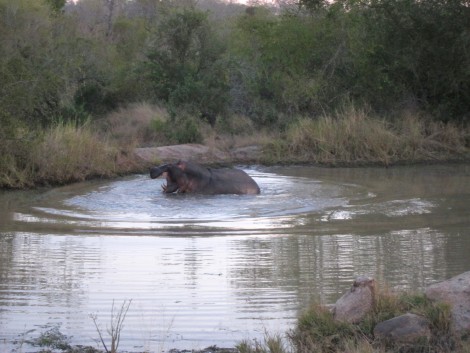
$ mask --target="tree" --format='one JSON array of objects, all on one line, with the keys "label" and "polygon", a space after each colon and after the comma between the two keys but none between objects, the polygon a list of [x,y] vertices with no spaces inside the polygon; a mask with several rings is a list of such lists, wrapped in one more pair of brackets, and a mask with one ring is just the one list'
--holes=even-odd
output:
[{"label": "tree", "polygon": [[281,15],[275,14],[265,8],[252,8],[246,15],[239,18],[230,42],[232,53],[239,65],[234,82],[239,87],[235,92],[237,96],[237,105],[234,109],[239,109],[239,113],[247,115],[260,125],[280,123],[283,125],[290,122],[278,120],[281,118],[289,120],[300,114],[317,115],[328,109],[333,109],[347,92],[341,86],[342,72],[348,58],[346,47],[347,38],[341,14],[329,16],[313,16],[302,13],[297,14],[290,11]]},{"label": "tree", "polygon": [[206,13],[188,7],[181,9],[171,10],[167,17],[162,21],[158,27],[147,55],[146,68],[147,74],[153,85],[157,98],[166,102],[172,111],[182,109],[207,118],[212,125],[215,123],[215,117],[224,112],[227,104],[228,96],[227,75],[224,63],[224,47],[210,27]]},{"label": "tree", "polygon": [[60,84],[60,78],[56,73],[56,64],[52,58],[54,48],[51,34],[51,30],[53,22],[46,4],[34,3],[22,0],[15,1],[11,0],[0,0],[0,83],[0,103],[3,117],[10,116],[20,122],[22,121],[32,125],[45,124],[51,119],[51,115],[55,112],[59,104]]},{"label": "tree", "polygon": [[[470,114],[470,40],[469,32],[470,24],[470,8],[467,1],[457,0],[371,0],[367,7],[361,6],[355,14],[361,14],[366,34],[362,42],[366,46],[359,57],[364,61],[363,71],[376,72],[375,91],[381,93],[377,96],[368,95],[373,104],[413,98],[420,107],[429,111],[435,116],[443,120],[468,118]],[[365,92],[372,93],[372,87]]]}]

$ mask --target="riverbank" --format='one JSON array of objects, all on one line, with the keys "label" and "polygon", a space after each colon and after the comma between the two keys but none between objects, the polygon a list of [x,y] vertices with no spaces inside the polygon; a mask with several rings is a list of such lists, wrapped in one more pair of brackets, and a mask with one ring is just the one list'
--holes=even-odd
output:
[{"label": "riverbank", "polygon": [[202,164],[215,165],[252,165],[256,164],[269,165],[275,164],[284,165],[294,164],[311,165],[316,165],[326,167],[363,167],[367,166],[388,167],[394,165],[418,165],[458,163],[470,163],[470,154],[465,154],[445,159],[402,160],[398,160],[391,164],[384,164],[380,162],[352,161],[340,161],[342,160],[321,163],[314,160],[304,159],[296,160],[295,156],[288,158],[280,158],[274,163],[269,159],[270,151],[265,151],[269,146],[254,145],[237,148],[230,150],[222,150],[216,147],[211,147],[200,144],[183,144],[167,146],[136,148],[134,151],[138,164],[144,166],[177,161],[178,160],[191,160]]},{"label": "riverbank", "polygon": [[214,136],[205,139],[205,144],[201,145],[195,144],[149,148],[139,148],[135,150],[137,156],[147,162],[161,161],[165,162],[181,159],[191,159],[201,163],[252,164],[315,164],[325,166],[389,166],[399,164],[439,163],[452,162],[470,162],[470,130],[468,126],[450,123],[446,124],[408,113],[393,121],[371,116],[364,110],[351,106],[332,115],[325,115],[316,119],[306,118],[298,118],[285,132],[278,134],[256,134],[250,138],[234,137],[230,143],[225,142],[223,136]]},{"label": "riverbank", "polygon": [[17,189],[32,188],[45,185],[59,185],[97,178],[112,178],[126,174],[144,172],[151,165],[179,160],[192,160],[203,164],[222,165],[245,164],[313,164],[323,166],[355,167],[360,166],[391,166],[399,164],[470,162],[470,128],[463,124],[437,122],[416,115],[406,114],[395,120],[373,117],[363,110],[351,107],[344,111],[315,118],[297,118],[283,131],[246,129],[236,134],[227,133],[221,126],[209,127],[202,121],[199,128],[203,137],[200,143],[174,144],[152,133],[152,109],[147,113],[149,117],[140,120],[137,130],[112,130],[105,123],[96,124],[89,122],[82,124],[60,123],[46,130],[14,140],[6,140],[0,148],[0,188]]}]

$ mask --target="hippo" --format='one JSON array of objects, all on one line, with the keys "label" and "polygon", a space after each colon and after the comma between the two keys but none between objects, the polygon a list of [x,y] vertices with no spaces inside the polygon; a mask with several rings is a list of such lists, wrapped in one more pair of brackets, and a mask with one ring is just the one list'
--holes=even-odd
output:
[{"label": "hippo", "polygon": [[166,185],[162,185],[163,193],[195,193],[212,195],[219,194],[260,194],[260,189],[256,182],[247,174],[242,170],[231,168],[210,168],[188,161],[179,161],[173,164],[167,164],[150,168],[150,177],[153,179],[163,175],[166,177]]}]

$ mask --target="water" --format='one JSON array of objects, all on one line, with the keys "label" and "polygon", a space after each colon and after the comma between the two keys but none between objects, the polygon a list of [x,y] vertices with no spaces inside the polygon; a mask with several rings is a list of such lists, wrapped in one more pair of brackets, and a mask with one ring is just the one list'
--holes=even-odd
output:
[{"label": "water", "polygon": [[94,316],[106,340],[114,301],[115,313],[126,300],[132,300],[124,325],[120,348],[127,351],[160,351],[175,348],[184,349],[203,348],[210,345],[232,346],[244,339],[261,339],[266,331],[283,333],[294,325],[296,317],[312,302],[332,303],[349,288],[355,276],[363,274],[374,276],[381,284],[416,290],[470,269],[469,203],[470,199],[470,166],[460,165],[390,168],[328,169],[309,167],[259,167],[246,170],[260,185],[263,194],[255,196],[162,195],[160,185],[164,180],[152,180],[144,174],[114,181],[92,182],[39,191],[0,193],[0,352],[24,351],[25,341],[53,328],[68,336],[72,343],[99,347],[98,334],[90,316]]}]

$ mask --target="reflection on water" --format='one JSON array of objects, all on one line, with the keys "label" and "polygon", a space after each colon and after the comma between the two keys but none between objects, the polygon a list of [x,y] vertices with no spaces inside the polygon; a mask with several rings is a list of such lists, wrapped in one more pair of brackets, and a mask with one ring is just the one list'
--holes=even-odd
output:
[{"label": "reflection on water", "polygon": [[470,188],[470,166],[428,166],[420,167],[345,169],[327,169],[303,167],[277,167],[248,170],[260,185],[263,194],[255,196],[233,196],[163,195],[159,192],[161,180],[152,180],[145,176],[130,177],[118,181],[85,183],[44,191],[3,193],[0,198],[0,352],[10,350],[23,335],[33,337],[57,325],[61,332],[73,337],[73,343],[95,345],[96,332],[89,314],[96,314],[104,330],[109,322],[113,299],[119,305],[126,299],[133,299],[121,340],[122,350],[134,351],[180,348],[199,348],[210,345],[230,346],[242,339],[263,337],[264,331],[283,332],[293,325],[298,312],[313,301],[332,302],[346,290],[356,275],[370,274],[386,285],[417,289],[470,269],[470,242],[468,212]]}]

